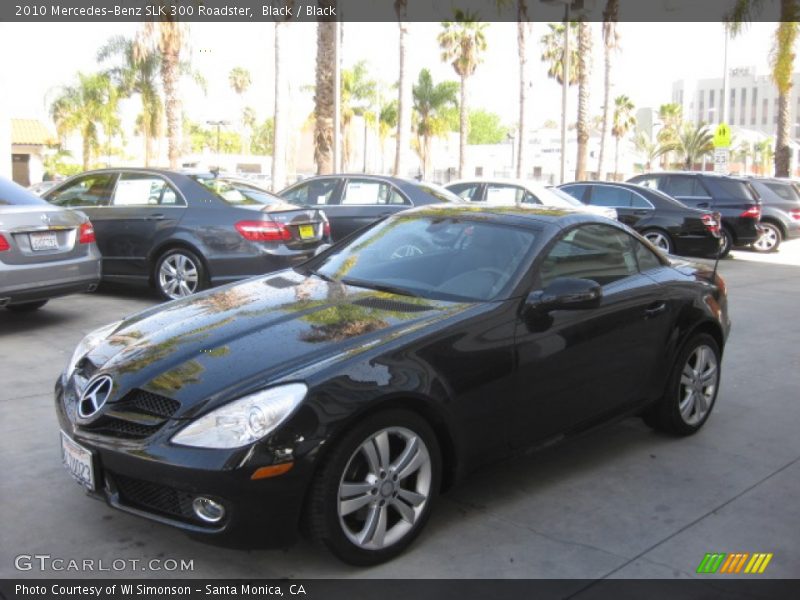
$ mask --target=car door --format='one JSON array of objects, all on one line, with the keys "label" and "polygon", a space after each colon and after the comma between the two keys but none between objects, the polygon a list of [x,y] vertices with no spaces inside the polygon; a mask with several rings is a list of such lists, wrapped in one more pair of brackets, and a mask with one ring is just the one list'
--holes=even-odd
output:
[{"label": "car door", "polygon": [[148,277],[150,268],[148,258],[156,243],[170,236],[175,229],[186,209],[185,200],[164,178],[156,174],[141,172],[122,172],[116,184],[109,210],[112,222],[108,227],[112,233],[111,238],[106,244],[107,250],[104,256],[106,274],[124,277]]},{"label": "car door", "polygon": [[311,208],[322,209],[325,213],[331,225],[332,239],[336,241],[342,238],[344,229],[341,225],[339,214],[337,210],[343,179],[331,177],[320,177],[298,183],[283,191],[278,194],[292,204]]},{"label": "car door", "polygon": [[659,180],[659,189],[669,195],[677,199],[684,204],[693,208],[705,209],[707,210],[713,208],[713,201],[711,196],[702,183],[699,178],[686,175],[670,175]]},{"label": "car door", "polygon": [[109,210],[110,200],[114,190],[118,176],[118,172],[103,171],[85,175],[78,178],[70,180],[48,192],[44,197],[49,202],[55,205],[79,210],[88,216],[94,227],[97,245],[103,257],[103,268],[105,273],[105,257],[110,253],[110,245],[113,240],[114,223],[112,214]]},{"label": "car door", "polygon": [[518,362],[516,405],[510,416],[509,440],[515,448],[542,441],[572,430],[585,427],[634,406],[642,398],[663,345],[667,329],[667,305],[660,299],[659,284],[640,271],[634,237],[618,228],[602,224],[583,224],[563,232],[534,264],[534,289],[543,289],[557,277],[579,277],[593,280],[602,285],[603,297],[599,308],[579,310],[557,310],[534,320],[520,318],[516,338]]},{"label": "car door", "polygon": [[489,205],[508,206],[512,206],[524,203],[533,204],[540,204],[540,202],[527,190],[521,186],[512,184],[502,183],[487,183],[485,187],[485,194],[484,199]]},{"label": "car door", "polygon": [[345,181],[338,204],[325,210],[331,223],[331,227],[334,239],[338,240],[386,216],[411,208],[412,204],[397,188],[388,182],[376,179],[351,177]]},{"label": "car door", "polygon": [[587,198],[589,205],[614,208],[617,213],[617,217],[619,221],[631,227],[636,227],[640,220],[648,217],[652,209],[643,208],[640,206],[634,207],[633,198],[634,194],[629,190],[618,186],[608,185],[590,185]]}]

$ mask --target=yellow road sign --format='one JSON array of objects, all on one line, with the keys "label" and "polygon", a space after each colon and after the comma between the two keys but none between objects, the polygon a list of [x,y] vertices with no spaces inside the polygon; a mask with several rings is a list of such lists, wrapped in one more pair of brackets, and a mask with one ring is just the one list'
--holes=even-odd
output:
[{"label": "yellow road sign", "polygon": [[731,131],[729,126],[725,123],[720,123],[716,129],[713,138],[713,146],[716,148],[726,148],[731,146]]}]

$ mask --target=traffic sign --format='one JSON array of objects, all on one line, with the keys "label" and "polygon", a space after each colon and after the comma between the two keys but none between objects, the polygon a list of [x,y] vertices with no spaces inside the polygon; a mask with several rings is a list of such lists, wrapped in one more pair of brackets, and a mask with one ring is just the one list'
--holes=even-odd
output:
[{"label": "traffic sign", "polygon": [[725,123],[720,123],[716,129],[713,138],[713,146],[716,148],[728,148],[731,144],[731,131],[729,126]]},{"label": "traffic sign", "polygon": [[729,158],[729,148],[716,148],[714,154],[714,171],[718,173],[727,173],[729,170],[728,166]]}]

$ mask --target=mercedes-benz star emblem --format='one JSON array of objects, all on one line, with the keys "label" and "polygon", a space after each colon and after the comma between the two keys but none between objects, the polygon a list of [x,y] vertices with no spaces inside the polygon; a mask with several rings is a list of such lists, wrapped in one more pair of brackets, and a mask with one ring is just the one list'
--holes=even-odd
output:
[{"label": "mercedes-benz star emblem", "polygon": [[78,405],[78,413],[81,418],[86,419],[96,414],[104,405],[111,393],[113,385],[112,379],[108,375],[103,375],[89,382],[87,386],[81,395]]},{"label": "mercedes-benz star emblem", "polygon": [[42,214],[41,213],[40,218],[44,223],[49,225],[50,223],[50,217],[46,214]]}]

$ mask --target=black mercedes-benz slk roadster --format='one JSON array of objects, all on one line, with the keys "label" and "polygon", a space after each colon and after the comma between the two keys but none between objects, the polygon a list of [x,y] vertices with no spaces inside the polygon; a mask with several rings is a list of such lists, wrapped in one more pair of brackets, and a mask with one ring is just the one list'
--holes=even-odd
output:
[{"label": "black mercedes-benz slk roadster", "polygon": [[55,388],[65,466],[85,487],[117,509],[174,526],[206,540],[246,547],[287,545],[302,530],[347,562],[364,565],[389,560],[409,545],[425,525],[437,495],[478,465],[629,415],[641,415],[651,426],[679,435],[693,434],[706,423],[717,396],[722,352],[729,329],[725,284],[712,268],[668,257],[622,224],[595,215],[564,210],[473,205],[425,207],[394,215],[332,246],[298,267],[229,285],[155,307],[91,333],[81,342]]}]

